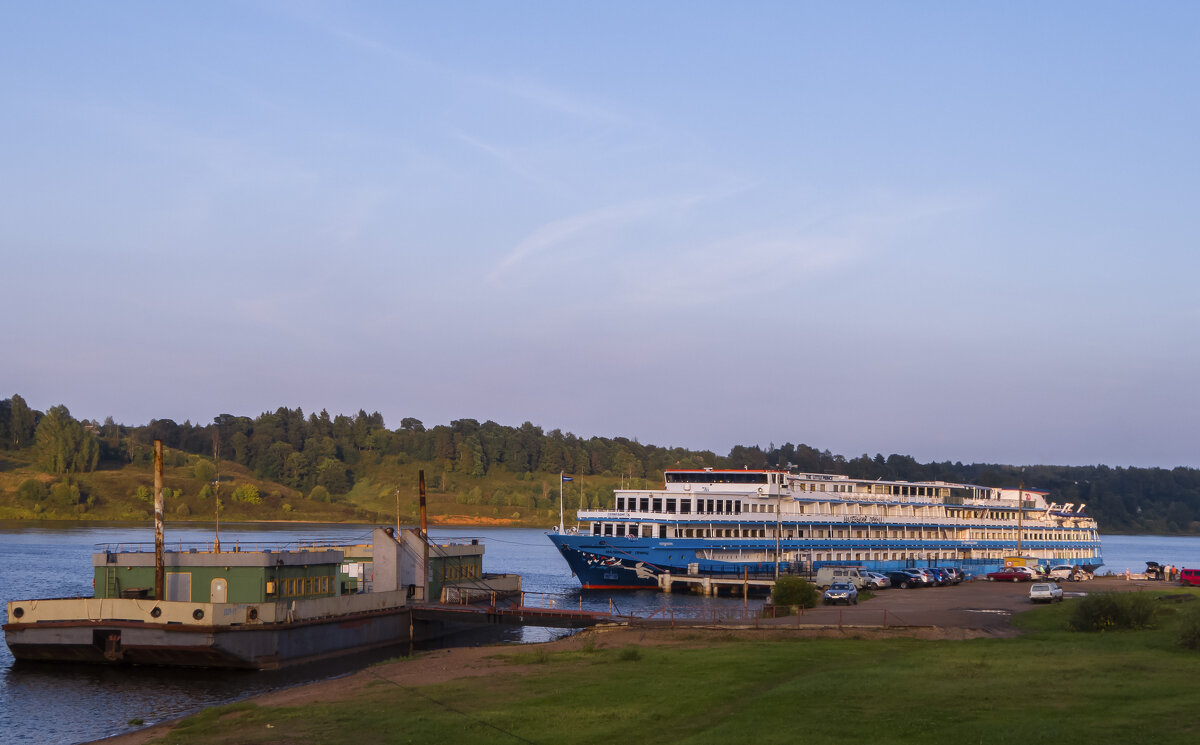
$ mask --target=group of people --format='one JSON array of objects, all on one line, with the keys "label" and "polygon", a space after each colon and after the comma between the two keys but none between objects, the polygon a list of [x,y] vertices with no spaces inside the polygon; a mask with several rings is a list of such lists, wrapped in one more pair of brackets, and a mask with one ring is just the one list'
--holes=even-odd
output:
[{"label": "group of people", "polygon": [[[1173,582],[1178,580],[1179,576],[1179,569],[1176,565],[1162,564],[1158,564],[1154,562],[1147,562],[1146,579],[1169,581]],[[1131,571],[1126,567],[1125,574],[1126,582],[1131,579]]]}]

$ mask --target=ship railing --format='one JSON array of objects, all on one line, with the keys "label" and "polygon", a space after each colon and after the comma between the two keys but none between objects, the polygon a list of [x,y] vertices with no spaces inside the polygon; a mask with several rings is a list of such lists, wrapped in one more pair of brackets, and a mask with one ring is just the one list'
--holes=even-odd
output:
[{"label": "ship railing", "polygon": [[[1086,529],[1091,526],[1060,525],[1057,520],[1041,520],[1031,517],[1021,521],[1015,519],[968,518],[935,516],[887,515],[843,513],[786,513],[782,514],[782,521],[786,526],[803,525],[871,526],[880,525],[927,525],[1001,527],[1015,528],[1021,522],[1028,529],[1036,529],[1042,526],[1048,529]],[[581,511],[578,515],[579,521],[648,522],[682,524],[754,524],[770,528],[781,520],[773,513],[707,514],[699,513],[625,512]]]},{"label": "ship railing", "polygon": [[[309,551],[343,550],[370,544],[312,541],[263,542],[225,541],[220,544],[221,553],[263,553]],[[122,542],[118,543],[94,543],[94,553],[155,553],[155,544],[151,542]],[[217,545],[211,541],[166,541],[163,549],[168,552],[189,553],[214,553]]]}]

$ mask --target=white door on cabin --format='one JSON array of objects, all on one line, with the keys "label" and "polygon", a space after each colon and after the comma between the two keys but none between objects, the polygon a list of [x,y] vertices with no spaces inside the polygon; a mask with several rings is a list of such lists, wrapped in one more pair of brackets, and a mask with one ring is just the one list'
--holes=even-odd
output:
[{"label": "white door on cabin", "polygon": [[227,581],[223,578],[216,578],[211,581],[210,603],[223,603],[227,602]]}]

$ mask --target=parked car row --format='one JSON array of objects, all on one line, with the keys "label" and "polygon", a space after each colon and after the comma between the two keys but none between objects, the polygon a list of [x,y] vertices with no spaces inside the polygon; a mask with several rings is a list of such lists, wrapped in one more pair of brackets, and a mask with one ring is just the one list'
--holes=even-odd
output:
[{"label": "parked car row", "polygon": [[1011,567],[1005,567],[997,571],[988,573],[985,577],[990,581],[1010,581],[1014,582],[1027,581],[1032,581],[1039,578],[1037,574],[1032,568],[1021,566],[1015,566]]},{"label": "parked car row", "polygon": [[965,577],[961,569],[950,567],[920,567],[894,571],[887,574],[892,585],[904,589],[920,587],[954,585],[961,583]]}]

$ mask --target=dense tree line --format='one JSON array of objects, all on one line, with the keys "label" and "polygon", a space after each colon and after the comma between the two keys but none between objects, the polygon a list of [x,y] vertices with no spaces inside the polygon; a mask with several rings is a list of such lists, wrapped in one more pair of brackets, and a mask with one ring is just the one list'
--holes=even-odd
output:
[{"label": "dense tree line", "polygon": [[[626,438],[581,437],[555,429],[548,432],[528,421],[517,427],[466,419],[428,428],[416,418],[403,418],[397,430],[387,428],[379,412],[332,416],[326,411],[305,415],[301,409],[280,408],[253,418],[222,413],[209,424],[177,423],[166,418],[131,427],[112,422],[76,421],[63,405],[44,413],[31,409],[18,394],[0,401],[0,449],[33,449],[42,468],[69,483],[71,475],[90,471],[102,463],[149,462],[154,438],[176,451],[237,462],[261,477],[323,500],[345,494],[369,467],[390,458],[399,463],[422,463],[456,479],[479,479],[498,470],[519,475],[566,473],[576,475],[658,480],[666,468],[723,467],[779,467],[804,472],[845,474],[857,478],[918,481],[939,480],[1008,487],[1024,486],[1048,492],[1053,502],[1085,503],[1107,532],[1200,532],[1200,470],[1093,466],[1026,466],[940,462],[921,463],[906,455],[844,457],[805,445],[735,446],[724,458],[711,452],[645,445]],[[479,497],[469,485],[460,497],[466,504]]]}]

